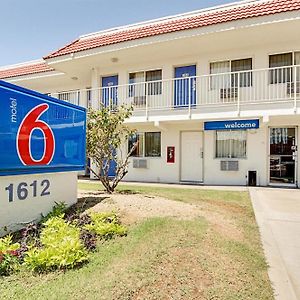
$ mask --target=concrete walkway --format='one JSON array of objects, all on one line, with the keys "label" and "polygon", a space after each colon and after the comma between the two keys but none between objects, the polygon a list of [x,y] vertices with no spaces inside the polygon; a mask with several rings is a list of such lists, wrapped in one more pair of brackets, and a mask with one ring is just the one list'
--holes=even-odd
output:
[{"label": "concrete walkway", "polygon": [[275,291],[275,298],[282,300],[300,300],[300,190],[285,189],[257,188],[249,188],[250,193],[255,213],[256,218],[259,228],[267,261],[269,265],[269,276]]},{"label": "concrete walkway", "polygon": [[[219,186],[215,185],[213,186],[209,185],[189,184],[177,184],[169,183],[171,184],[163,183],[158,183],[138,182],[130,182],[122,181],[121,180],[120,185],[125,186],[123,185],[134,186],[142,186],[155,187],[176,188],[196,189],[213,190],[235,191],[248,191],[248,187],[244,186]],[[90,183],[99,184],[99,180],[81,179],[79,179],[78,182],[83,183]]]}]

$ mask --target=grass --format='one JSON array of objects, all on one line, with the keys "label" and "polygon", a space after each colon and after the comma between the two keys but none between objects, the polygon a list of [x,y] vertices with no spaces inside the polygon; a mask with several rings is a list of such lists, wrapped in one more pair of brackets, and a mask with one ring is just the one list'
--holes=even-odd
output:
[{"label": "grass", "polygon": [[[166,197],[175,200],[200,205],[205,216],[190,220],[181,220],[173,218],[152,218],[130,227],[128,237],[118,238],[99,245],[97,251],[90,256],[90,262],[79,269],[62,272],[58,272],[41,275],[35,275],[24,271],[6,278],[0,278],[0,299],[220,299],[224,300],[229,299],[235,300],[246,299],[273,299],[272,291],[267,274],[267,266],[263,255],[248,193],[244,192],[210,191],[205,190],[126,186],[120,186],[118,190],[124,193],[141,193]],[[95,190],[99,187],[94,184],[81,183],[79,189]],[[229,226],[220,227],[222,221]],[[219,216],[218,222],[213,221]],[[210,214],[216,216],[210,219]]]}]

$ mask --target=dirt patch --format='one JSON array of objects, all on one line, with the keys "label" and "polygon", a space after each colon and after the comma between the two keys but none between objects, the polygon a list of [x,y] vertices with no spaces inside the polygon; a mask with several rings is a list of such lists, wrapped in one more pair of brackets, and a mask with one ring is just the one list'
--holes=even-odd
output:
[{"label": "dirt patch", "polygon": [[[195,205],[180,202],[171,200],[165,198],[140,194],[120,194],[106,195],[108,194],[98,193],[98,197],[104,199],[90,209],[94,211],[115,211],[121,216],[123,223],[130,224],[138,222],[142,220],[154,217],[174,217],[180,219],[192,219],[201,216],[201,210]],[[81,192],[78,197],[88,199],[89,195],[93,198],[97,197],[97,195],[94,191],[91,195],[89,192]]]},{"label": "dirt patch", "polygon": [[[188,220],[203,216],[213,227],[216,231],[232,239],[239,240],[243,238],[242,234],[238,229],[235,223],[224,214],[208,209],[209,205],[205,202],[197,204],[191,204],[172,200],[161,197],[145,195],[143,194],[115,194],[111,195],[99,192],[80,191],[78,196],[79,202],[83,202],[86,207],[90,207],[89,210],[100,212],[108,212],[113,211],[119,214],[119,215],[123,224],[130,225],[142,221],[149,218],[158,217],[172,217],[183,220]],[[90,198],[94,205],[88,205],[89,200]]]}]

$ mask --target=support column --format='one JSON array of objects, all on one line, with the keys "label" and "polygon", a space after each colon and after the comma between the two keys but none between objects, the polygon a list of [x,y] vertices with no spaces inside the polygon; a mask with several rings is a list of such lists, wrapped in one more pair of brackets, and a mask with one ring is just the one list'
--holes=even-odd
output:
[{"label": "support column", "polygon": [[[100,79],[99,72],[98,68],[93,68],[91,71],[91,106],[93,109],[97,109],[99,108],[100,96],[100,89],[99,91],[100,85]],[[91,161],[91,167],[95,172],[99,172],[99,169],[98,169],[93,161]],[[90,175],[90,179],[97,179],[97,178],[91,171]]]}]

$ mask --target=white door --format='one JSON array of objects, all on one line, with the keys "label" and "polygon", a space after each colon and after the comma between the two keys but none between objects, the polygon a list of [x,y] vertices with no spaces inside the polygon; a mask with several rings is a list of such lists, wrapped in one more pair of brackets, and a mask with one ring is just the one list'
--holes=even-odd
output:
[{"label": "white door", "polygon": [[196,182],[203,182],[203,133],[199,131],[200,132],[182,132],[181,135],[181,181]]}]

